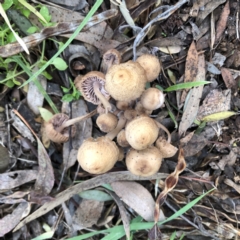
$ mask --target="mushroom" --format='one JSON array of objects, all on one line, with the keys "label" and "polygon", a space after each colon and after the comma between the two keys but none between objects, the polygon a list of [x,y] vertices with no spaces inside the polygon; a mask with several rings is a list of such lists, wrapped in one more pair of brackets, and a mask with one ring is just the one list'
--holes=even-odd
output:
[{"label": "mushroom", "polygon": [[106,113],[111,110],[111,104],[107,101],[110,97],[109,93],[105,90],[105,77],[103,73],[96,71],[92,71],[83,76],[79,76],[75,79],[74,83],[76,87],[82,94],[85,100],[90,102],[98,106],[101,102],[102,103],[105,109]]},{"label": "mushroom", "polygon": [[118,64],[120,65],[115,65],[111,66],[106,74],[106,82],[105,87],[107,91],[115,100],[120,101],[124,101],[129,102],[136,99],[141,95],[144,90],[146,81],[147,81],[144,69],[143,69],[139,63],[131,61],[127,61],[129,62]]},{"label": "mushroom", "polygon": [[101,174],[106,172],[110,170],[114,165],[117,161],[119,157],[119,150],[116,144],[110,139],[106,137],[100,137],[96,139],[90,138],[83,142],[83,143],[80,148],[79,148],[77,157],[80,165],[84,170],[92,174]]},{"label": "mushroom", "polygon": [[96,139],[90,138],[84,141],[80,148],[79,148],[77,157],[80,165],[84,170],[92,174],[100,174],[104,173],[108,171],[112,168],[119,158],[119,150],[116,144],[113,140],[125,125],[126,121],[122,113],[120,115],[119,120],[116,128],[112,131],[107,134],[103,137],[100,137]]},{"label": "mushroom", "polygon": [[97,118],[96,123],[100,130],[103,132],[107,133],[111,131],[116,128],[118,121],[118,120],[117,116],[112,113],[108,112],[110,113],[106,113],[100,114]]},{"label": "mushroom", "polygon": [[151,82],[157,78],[161,71],[161,64],[159,60],[156,56],[149,54],[144,54],[142,55],[136,59],[136,63],[137,62],[144,68],[146,75],[148,83],[149,82]]},{"label": "mushroom", "polygon": [[96,109],[88,114],[73,119],[69,119],[69,117],[65,114],[61,113],[53,115],[53,117],[45,123],[45,128],[47,137],[52,141],[58,143],[62,143],[68,141],[69,137],[69,126],[73,125],[71,132],[71,135],[74,136],[76,131],[76,129],[74,125],[75,123],[89,118],[96,114],[97,113]]},{"label": "mushroom", "polygon": [[156,140],[158,136],[158,134],[159,128],[163,130],[167,133],[168,137],[168,141],[170,144],[171,140],[171,136],[167,128],[158,122],[154,120],[146,115],[140,115],[129,122],[126,127],[126,138],[129,143],[131,147],[137,150],[142,150],[152,145]]},{"label": "mushroom", "polygon": [[108,72],[107,71],[111,66],[116,64],[120,64],[121,60],[121,55],[119,51],[115,49],[111,49],[109,50],[103,54],[103,64],[104,66],[105,64],[104,69],[106,65],[107,70],[103,70],[104,72]]},{"label": "mushroom", "polygon": [[135,175],[145,177],[150,176],[158,172],[162,162],[162,156],[160,152],[156,147],[152,146],[149,147],[143,150],[140,150],[130,149],[126,157],[126,165],[129,171]]},{"label": "mushroom", "polygon": [[164,138],[160,137],[159,137],[155,143],[155,146],[159,149],[161,153],[163,158],[169,158],[174,156],[178,150],[178,148],[177,148],[165,140]]},{"label": "mushroom", "polygon": [[124,147],[128,147],[130,146],[126,138],[126,133],[124,129],[120,131],[117,136],[117,142],[119,146]]},{"label": "mushroom", "polygon": [[158,127],[154,120],[146,115],[142,115],[135,118],[127,124],[126,129],[126,138],[129,143],[131,147],[137,150],[141,150],[145,149],[151,145],[155,142],[158,136]]},{"label": "mushroom", "polygon": [[150,110],[152,111],[157,109],[161,107],[164,103],[164,97],[165,99],[163,92],[156,88],[149,88],[145,90],[141,96],[140,101],[142,105],[145,109]]}]

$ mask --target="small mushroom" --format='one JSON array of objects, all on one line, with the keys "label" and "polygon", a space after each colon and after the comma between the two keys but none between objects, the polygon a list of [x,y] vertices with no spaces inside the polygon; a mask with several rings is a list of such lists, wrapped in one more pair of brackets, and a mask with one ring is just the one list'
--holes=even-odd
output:
[{"label": "small mushroom", "polygon": [[78,151],[77,157],[80,165],[84,170],[92,174],[101,174],[106,172],[110,170],[119,159],[119,150],[116,144],[113,140],[121,130],[125,126],[126,120],[122,114],[120,114],[119,120],[116,128],[105,136],[96,139],[90,138],[83,142]]},{"label": "small mushroom", "polygon": [[118,120],[117,116],[112,113],[108,112],[109,113],[104,113],[99,115],[97,118],[96,123],[100,130],[103,132],[107,133],[111,131],[116,128],[118,121]]},{"label": "small mushroom", "polygon": [[82,94],[85,100],[90,102],[96,105],[98,105],[102,103],[106,111],[107,112],[111,110],[111,104],[107,101],[110,97],[109,93],[105,90],[105,77],[103,73],[97,71],[93,71],[88,73],[84,76],[79,76],[75,79],[74,83],[76,87]]},{"label": "small mushroom", "polygon": [[159,137],[156,142],[155,145],[160,151],[162,155],[163,158],[168,158],[172,157],[177,153],[178,149],[179,148],[177,148],[165,140],[164,138],[160,137]]},{"label": "small mushroom", "polygon": [[124,101],[129,102],[136,99],[141,95],[144,90],[146,81],[147,81],[144,69],[143,69],[139,63],[131,61],[127,61],[129,62],[118,64],[120,65],[115,65],[111,66],[106,74],[106,83],[105,87],[107,91],[115,100],[120,101]]},{"label": "small mushroom", "polygon": [[53,117],[45,123],[45,128],[47,137],[52,141],[58,143],[62,143],[68,141],[69,137],[69,129],[68,127],[72,125],[71,135],[74,136],[76,131],[76,129],[74,125],[77,122],[85,120],[91,117],[97,113],[96,109],[88,114],[73,119],[69,119],[69,117],[65,114],[61,113],[53,115]]},{"label": "small mushroom", "polygon": [[126,165],[129,171],[135,175],[145,177],[150,176],[158,172],[162,162],[162,156],[160,152],[156,147],[152,146],[149,147],[143,150],[140,150],[130,149],[126,157]]},{"label": "small mushroom", "polygon": [[126,129],[126,138],[129,143],[131,147],[137,150],[141,150],[145,149],[153,144],[156,140],[158,136],[158,127],[154,120],[146,115],[142,115],[135,118],[127,124]]},{"label": "small mushroom", "polygon": [[106,172],[110,170],[114,165],[117,161],[119,157],[119,150],[116,144],[110,139],[106,137],[100,137],[96,139],[90,138],[83,142],[83,143],[79,149],[77,157],[80,165],[84,170],[92,174],[101,174]]},{"label": "small mushroom", "polygon": [[149,54],[144,54],[137,58],[136,62],[138,62],[144,69],[147,77],[147,81],[150,82],[151,82],[156,79],[159,75],[161,71],[161,64],[159,60],[156,56]]},{"label": "small mushroom", "polygon": [[103,62],[104,68],[103,66],[104,70],[102,71],[106,72],[107,72],[107,71],[111,66],[116,64],[120,64],[121,60],[121,55],[119,51],[115,49],[111,49],[109,50],[103,54]]},{"label": "small mushroom", "polygon": [[142,105],[145,109],[150,110],[152,111],[157,109],[161,107],[164,103],[164,99],[165,99],[164,95],[162,91],[156,88],[149,88],[145,90],[141,96],[140,101]]},{"label": "small mushroom", "polygon": [[120,131],[117,136],[117,142],[119,146],[124,147],[128,147],[130,146],[126,138],[126,133],[124,129]]}]

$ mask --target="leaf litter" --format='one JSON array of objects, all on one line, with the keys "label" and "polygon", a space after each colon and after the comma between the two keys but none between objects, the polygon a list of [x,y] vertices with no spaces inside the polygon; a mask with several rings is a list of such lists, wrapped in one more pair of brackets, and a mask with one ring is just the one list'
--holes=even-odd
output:
[{"label": "leaf litter", "polygon": [[[15,234],[22,236],[26,230],[31,238],[43,236],[45,232],[58,239],[65,237],[83,236],[90,231],[101,231],[106,225],[111,232],[121,221],[127,238],[139,239],[143,236],[150,239],[169,239],[174,230],[177,237],[185,235],[187,240],[207,236],[213,239],[232,239],[240,235],[238,229],[239,216],[237,199],[239,192],[239,115],[239,58],[238,43],[239,37],[237,0],[201,1],[170,0],[168,4],[152,1],[118,1],[108,4],[103,3],[95,15],[75,38],[73,43],[57,58],[58,64],[47,69],[38,79],[51,76],[51,82],[45,79],[44,88],[47,93],[52,83],[58,86],[60,94],[51,93],[50,97],[59,112],[64,113],[73,118],[84,115],[96,108],[82,99],[78,100],[80,95],[70,82],[78,75],[84,75],[88,72],[101,70],[103,55],[108,49],[116,48],[122,56],[122,62],[133,60],[144,53],[155,55],[161,61],[162,69],[158,77],[146,87],[159,87],[164,91],[166,104],[149,115],[152,119],[157,118],[170,132],[173,146],[179,148],[178,154],[163,160],[161,168],[156,175],[144,178],[126,172],[125,157],[129,151],[128,147],[121,150],[123,157],[116,162],[113,169],[102,175],[96,176],[85,171],[78,165],[77,158],[78,149],[87,138],[104,136],[96,124],[96,116],[76,124],[77,132],[65,143],[61,144],[52,142],[47,138],[44,121],[38,116],[47,113],[49,119],[52,111],[37,88],[31,83],[25,88],[17,89],[17,81],[27,84],[28,77],[23,71],[16,79],[15,75],[24,68],[19,68],[18,63],[7,59],[16,54],[22,54],[23,62],[33,65],[42,56],[44,60],[36,67],[41,68],[44,61],[51,58],[83,20],[92,7],[91,1],[49,1],[49,5],[44,6],[45,19],[51,19],[46,26],[31,12],[27,22],[36,26],[36,33],[28,33],[25,25],[17,25],[18,18],[24,19],[20,9],[13,9],[8,13],[9,20],[20,28],[20,35],[31,54],[27,56],[18,42],[9,42],[0,45],[0,77],[3,87],[0,91],[3,118],[0,118],[0,133],[2,145],[0,164],[1,193],[0,198],[2,213],[0,235],[10,239]],[[177,210],[181,210],[193,199],[212,188],[215,182],[216,189],[188,211],[171,221],[159,226],[159,222],[174,214]],[[132,231],[132,223],[137,215],[145,222],[152,222],[153,226],[147,235],[146,231]],[[40,216],[42,224],[50,226],[46,232],[40,227],[39,232],[30,230],[34,224],[40,224]],[[13,85],[6,78],[7,69],[12,69],[14,77]],[[68,227],[61,225],[61,219],[67,223]],[[93,194],[84,190],[99,191]],[[29,209],[34,202],[37,208]],[[112,98],[110,102],[114,106],[116,102]],[[11,13],[15,13],[15,18],[11,18]],[[165,138],[164,134],[160,132],[161,138]],[[108,236],[115,236],[114,232]]]}]

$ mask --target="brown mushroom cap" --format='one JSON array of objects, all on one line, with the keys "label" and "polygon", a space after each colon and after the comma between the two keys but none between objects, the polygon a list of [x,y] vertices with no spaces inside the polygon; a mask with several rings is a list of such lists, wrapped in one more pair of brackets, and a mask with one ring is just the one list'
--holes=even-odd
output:
[{"label": "brown mushroom cap", "polygon": [[99,127],[101,131],[107,133],[111,131],[117,126],[118,120],[117,116],[112,113],[106,113],[99,115],[96,121],[97,126]]},{"label": "brown mushroom cap", "polygon": [[137,61],[144,69],[147,77],[147,81],[150,82],[151,82],[157,78],[161,71],[161,64],[159,60],[156,56],[149,54],[144,54],[142,55],[136,59],[136,63]]},{"label": "brown mushroom cap", "polygon": [[129,143],[131,147],[137,150],[141,150],[145,149],[151,145],[155,142],[158,136],[158,133],[159,129],[154,120],[149,117],[145,115],[142,115],[137,117],[128,123],[125,129],[126,129],[126,138]]},{"label": "brown mushroom cap", "polygon": [[[45,123],[45,126],[46,134],[49,139],[54,142],[59,143],[67,142],[69,138],[69,127],[64,128],[61,132],[57,131],[57,129],[63,125],[63,123],[69,120],[69,118],[66,114],[60,113],[59,114],[55,114],[52,118]],[[75,135],[76,129],[75,125],[72,126],[71,135],[73,136]]]},{"label": "brown mushroom cap", "polygon": [[160,152],[156,147],[152,146],[150,146],[150,147],[140,151],[134,149],[130,149],[126,157],[126,165],[129,171],[135,175],[142,176],[147,177],[145,176],[150,176],[158,172],[162,162],[162,157]]},{"label": "brown mushroom cap", "polygon": [[117,161],[119,157],[119,150],[117,146],[114,142],[109,139],[105,137],[100,137],[96,139],[90,138],[83,142],[83,143],[79,148],[77,157],[80,165],[84,170],[92,174],[101,174],[106,172],[110,170],[114,165]]},{"label": "brown mushroom cap", "polygon": [[156,88],[149,88],[145,90],[141,96],[140,101],[143,107],[148,110],[152,110],[152,111],[157,109],[161,107],[164,103],[164,95],[162,91]]},{"label": "brown mushroom cap", "polygon": [[[103,73],[96,71],[92,71],[83,76],[78,76],[74,81],[76,87],[82,94],[85,100],[90,102],[96,105],[103,103],[103,104],[105,108],[111,108],[111,106],[107,101],[110,97],[109,93],[105,90],[105,77]],[[78,77],[79,78],[81,79],[79,81]]]},{"label": "brown mushroom cap", "polygon": [[124,147],[128,147],[130,146],[126,138],[126,133],[124,129],[120,131],[117,136],[117,142],[119,146]]},{"label": "brown mushroom cap", "polygon": [[136,99],[141,95],[144,90],[146,81],[146,77],[145,72],[141,65],[136,62],[130,61],[118,65],[114,65],[110,67],[106,75],[106,83],[105,87],[106,89],[113,98],[118,101],[124,101],[129,102]]},{"label": "brown mushroom cap", "polygon": [[163,158],[168,158],[172,157],[177,153],[178,149],[179,148],[177,148],[165,140],[164,138],[160,137],[159,137],[156,142],[155,144],[158,149],[159,149],[161,153]]}]

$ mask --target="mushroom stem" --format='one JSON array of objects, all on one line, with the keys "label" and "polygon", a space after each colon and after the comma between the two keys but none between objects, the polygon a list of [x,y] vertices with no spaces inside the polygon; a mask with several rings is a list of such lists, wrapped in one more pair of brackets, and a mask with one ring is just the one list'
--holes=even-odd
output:
[{"label": "mushroom stem", "polygon": [[55,129],[56,131],[61,133],[63,130],[63,129],[72,125],[83,120],[85,120],[93,116],[97,113],[97,110],[96,109],[91,112],[83,116],[82,116],[68,120],[64,122],[63,123],[62,125]]},{"label": "mushroom stem", "polygon": [[94,82],[93,86],[94,90],[94,91],[96,95],[99,99],[103,105],[105,109],[106,113],[108,113],[108,111],[111,111],[112,107],[110,103],[108,101],[103,95],[99,89],[100,88],[100,84],[98,82]]},{"label": "mushroom stem", "polygon": [[155,120],[154,120],[158,127],[166,132],[168,137],[167,142],[170,143],[171,141],[171,135],[167,128],[163,125],[157,121]]},{"label": "mushroom stem", "polygon": [[118,123],[115,129],[108,133],[107,133],[105,137],[109,138],[109,139],[113,140],[124,127],[126,123],[127,119],[126,121],[126,118],[125,118],[123,113],[121,113],[119,119]]}]

